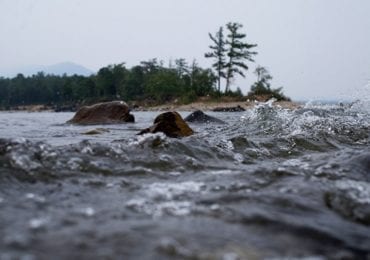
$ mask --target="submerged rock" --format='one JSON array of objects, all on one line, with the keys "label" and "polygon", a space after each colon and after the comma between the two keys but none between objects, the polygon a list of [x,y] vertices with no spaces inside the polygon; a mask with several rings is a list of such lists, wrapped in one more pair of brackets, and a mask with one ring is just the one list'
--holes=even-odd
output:
[{"label": "submerged rock", "polygon": [[115,101],[111,102],[100,103],[90,106],[85,106],[78,110],[75,115],[71,120],[67,121],[67,123],[80,124],[109,124],[130,122],[134,122],[135,120],[133,115],[129,113],[130,111],[128,106],[125,102],[121,101]]},{"label": "submerged rock", "polygon": [[193,134],[194,132],[177,112],[173,111],[174,112],[169,112],[163,113],[156,117],[152,126],[146,129],[142,130],[139,134],[139,135],[147,133],[154,133],[161,132],[170,137],[176,138],[189,136]]},{"label": "submerged rock", "polygon": [[239,105],[235,107],[218,107],[213,109],[214,112],[241,112],[245,111],[245,109]]},{"label": "submerged rock", "polygon": [[202,111],[200,110],[196,110],[185,118],[185,121],[193,123],[210,123],[225,124],[225,122],[221,120],[214,117],[210,116],[206,114]]},{"label": "submerged rock", "polygon": [[107,129],[102,128],[98,128],[96,129],[90,130],[82,133],[82,134],[87,135],[97,135],[102,134],[110,131]]}]

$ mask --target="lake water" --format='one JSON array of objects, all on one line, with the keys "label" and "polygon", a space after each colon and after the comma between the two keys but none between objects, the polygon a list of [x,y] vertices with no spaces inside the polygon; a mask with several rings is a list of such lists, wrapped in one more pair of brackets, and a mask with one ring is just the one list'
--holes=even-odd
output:
[{"label": "lake water", "polygon": [[[159,112],[133,112],[138,123],[117,125],[79,126],[64,124],[74,113],[50,113],[0,112],[0,219],[0,259],[251,259],[281,259],[285,257],[319,259],[369,259],[370,255],[370,106],[360,102],[353,105],[307,105],[300,109],[288,110],[263,104],[245,112],[231,113],[207,113],[225,121],[226,125],[208,124],[190,124],[197,134],[183,139],[170,139],[161,134],[137,136],[139,130],[148,127]],[[101,135],[86,135],[82,133],[98,128],[106,129]]]}]

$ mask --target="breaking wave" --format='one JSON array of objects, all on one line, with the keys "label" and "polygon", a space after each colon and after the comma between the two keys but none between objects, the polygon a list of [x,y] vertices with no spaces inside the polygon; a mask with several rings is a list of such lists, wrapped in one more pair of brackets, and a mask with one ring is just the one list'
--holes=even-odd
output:
[{"label": "breaking wave", "polygon": [[[292,111],[266,103],[242,113],[211,113],[224,121],[227,125],[192,125],[197,134],[187,138],[172,139],[160,134],[136,136],[133,128],[113,128],[103,133],[103,142],[93,138],[62,145],[31,138],[0,138],[0,233],[3,238],[0,242],[0,257],[46,257],[41,252],[53,252],[55,245],[49,241],[58,241],[58,246],[81,249],[78,254],[73,251],[60,252],[61,257],[114,256],[124,254],[129,257],[148,258],[220,258],[233,255],[240,258],[299,257],[303,256],[333,259],[369,257],[370,247],[370,153],[369,144],[370,116],[364,105],[352,104],[326,105],[308,105]],[[57,127],[58,137],[69,139],[79,135],[73,129],[61,124]],[[137,244],[144,245],[141,250],[132,247]]]}]

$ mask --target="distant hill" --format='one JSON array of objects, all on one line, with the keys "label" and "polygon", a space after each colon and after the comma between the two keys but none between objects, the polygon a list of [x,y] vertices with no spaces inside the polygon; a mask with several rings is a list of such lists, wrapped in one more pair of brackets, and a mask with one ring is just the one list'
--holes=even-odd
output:
[{"label": "distant hill", "polygon": [[43,72],[46,74],[61,75],[65,74],[69,76],[75,74],[84,76],[88,76],[94,73],[93,71],[81,65],[75,63],[69,62],[64,62],[46,66],[27,66],[16,68],[9,69],[5,70],[0,70],[0,76],[5,77],[14,77],[20,73],[26,76],[30,76],[38,73],[39,72]]}]

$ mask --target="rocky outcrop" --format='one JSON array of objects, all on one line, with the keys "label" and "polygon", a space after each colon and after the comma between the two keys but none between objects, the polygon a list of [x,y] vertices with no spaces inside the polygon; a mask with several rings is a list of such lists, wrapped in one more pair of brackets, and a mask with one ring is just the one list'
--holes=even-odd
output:
[{"label": "rocky outcrop", "polygon": [[154,121],[154,124],[150,127],[141,131],[139,135],[147,133],[154,133],[161,132],[170,137],[176,138],[189,136],[193,134],[194,132],[177,112],[173,111],[174,112],[169,112],[163,113],[157,116]]},{"label": "rocky outcrop", "polygon": [[218,107],[213,109],[212,111],[217,112],[241,112],[245,111],[245,109],[239,105],[235,107]]},{"label": "rocky outcrop", "polygon": [[212,123],[221,124],[225,124],[225,122],[221,120],[214,117],[210,116],[206,114],[202,111],[200,110],[196,110],[185,118],[186,123],[187,122],[194,123]]},{"label": "rocky outcrop", "polygon": [[73,118],[66,123],[89,125],[94,124],[112,124],[130,122],[134,122],[135,120],[133,115],[129,113],[130,111],[128,106],[125,102],[121,101],[115,101],[111,102],[100,103],[90,106],[85,106],[78,110]]}]

